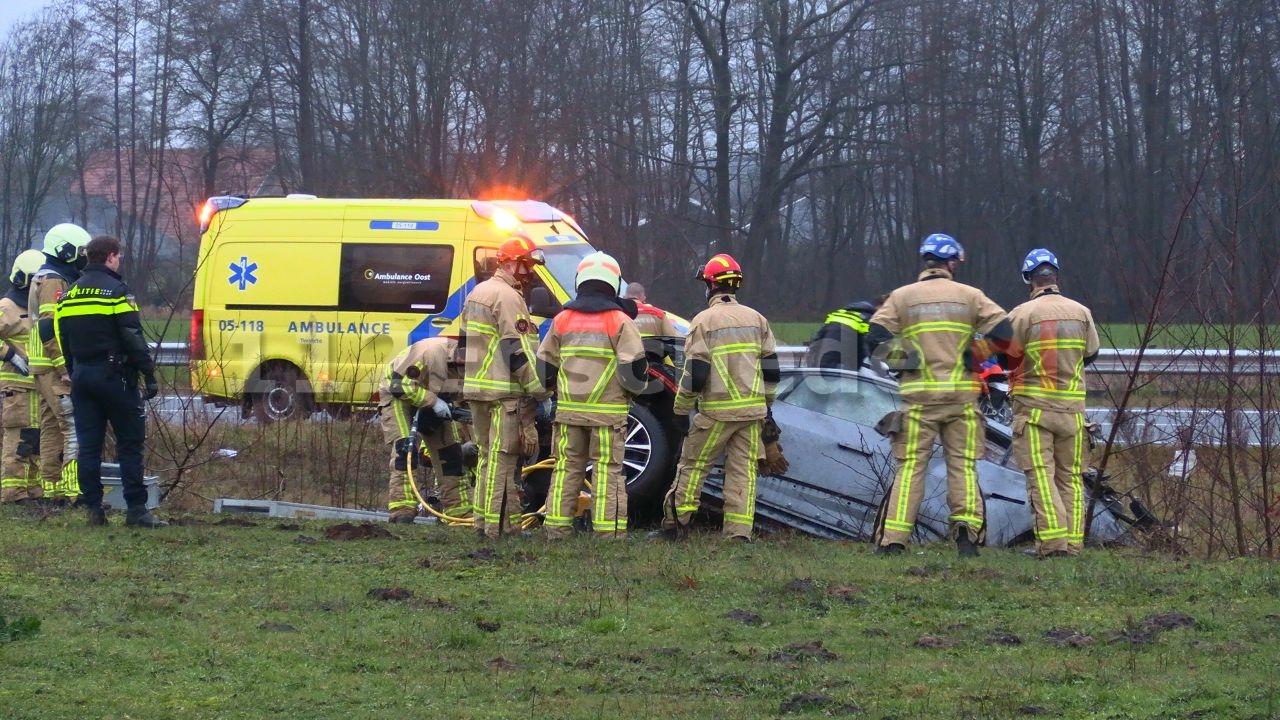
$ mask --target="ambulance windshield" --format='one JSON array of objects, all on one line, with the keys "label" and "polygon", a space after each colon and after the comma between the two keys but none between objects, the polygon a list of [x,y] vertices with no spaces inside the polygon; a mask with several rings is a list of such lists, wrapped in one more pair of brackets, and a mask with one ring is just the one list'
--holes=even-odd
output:
[{"label": "ambulance windshield", "polygon": [[590,245],[583,242],[558,244],[554,243],[540,246],[545,256],[546,268],[557,283],[567,294],[570,299],[576,297],[576,284],[575,280],[577,267],[581,259],[595,250]]}]

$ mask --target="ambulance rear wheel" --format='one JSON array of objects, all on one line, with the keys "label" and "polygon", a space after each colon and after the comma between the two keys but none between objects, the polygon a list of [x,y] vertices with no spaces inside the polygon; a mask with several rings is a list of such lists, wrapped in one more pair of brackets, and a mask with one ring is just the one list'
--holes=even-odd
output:
[{"label": "ambulance rear wheel", "polygon": [[287,363],[276,363],[265,364],[260,371],[260,376],[252,401],[254,414],[262,424],[291,420],[304,419],[310,416],[313,402],[311,386],[303,374],[295,367]]}]

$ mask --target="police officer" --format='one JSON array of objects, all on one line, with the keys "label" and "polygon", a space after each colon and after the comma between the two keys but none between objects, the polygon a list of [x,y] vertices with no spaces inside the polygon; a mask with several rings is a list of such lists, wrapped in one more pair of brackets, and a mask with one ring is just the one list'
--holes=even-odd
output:
[{"label": "police officer", "polygon": [[1036,551],[1039,557],[1075,556],[1081,552],[1084,540],[1085,498],[1082,479],[1086,443],[1084,367],[1094,360],[1101,344],[1089,308],[1062,295],[1058,287],[1059,263],[1053,252],[1043,248],[1030,251],[1022,263],[1022,280],[1031,286],[1031,298],[1009,312],[1014,338],[1008,354],[1011,365],[1011,394],[1014,399],[1013,437],[1015,457],[1026,474],[1035,525]]},{"label": "police officer", "polygon": [[868,355],[865,348],[865,336],[869,329],[869,321],[880,302],[855,301],[829,313],[809,344],[805,364],[811,367],[858,370]]},{"label": "police officer", "polygon": [[531,282],[535,266],[544,264],[543,254],[527,236],[513,236],[504,241],[496,253],[498,266],[493,276],[477,285],[468,296],[461,315],[465,349],[463,396],[471,408],[476,443],[479,452],[475,493],[475,526],[482,536],[494,538],[511,533],[510,515],[520,509],[517,492],[521,452],[521,399],[531,395],[540,400],[550,397],[537,378],[533,361],[538,329],[531,319],[521,290]]},{"label": "police officer", "polygon": [[622,297],[635,301],[637,312],[634,322],[641,335],[648,337],[679,337],[683,334],[675,325],[667,312],[646,302],[646,292],[644,286],[637,282],[628,282]]},{"label": "police officer", "polygon": [[35,459],[39,452],[39,418],[40,404],[26,360],[26,346],[31,329],[31,322],[26,312],[30,279],[44,263],[44,255],[38,250],[26,250],[15,259],[10,276],[11,287],[0,301],[0,349],[4,360],[0,367],[0,392],[2,396],[3,458],[0,462],[0,501],[22,504],[36,503],[44,496]]},{"label": "police officer", "polygon": [[975,467],[984,446],[984,426],[976,403],[979,387],[974,375],[969,348],[976,332],[984,334],[998,346],[1007,345],[1011,332],[1005,311],[976,288],[956,282],[953,278],[965,255],[962,247],[951,235],[929,234],[918,250],[924,267],[916,283],[895,289],[871,318],[867,344],[872,349],[896,336],[913,362],[901,365],[900,392],[907,405],[899,431],[894,433],[893,452],[898,463],[897,477],[882,508],[876,534],[878,554],[902,554],[914,527],[918,507],[924,492],[924,477],[936,437],[941,439],[946,458],[951,533],[961,556],[976,556],[983,537],[985,513]]},{"label": "police officer", "polygon": [[686,535],[689,523],[700,504],[701,489],[711,464],[723,451],[725,455],[724,507],[724,536],[749,541],[754,523],[755,489],[758,459],[763,456],[761,441],[762,421],[768,416],[774,388],[780,377],[773,332],[767,320],[758,312],[737,302],[736,294],[745,278],[739,263],[728,254],[712,256],[698,276],[707,286],[708,307],[692,319],[685,344],[686,361],[674,406],[676,416],[688,416],[696,407],[698,413],[689,423],[674,482],[664,501],[663,528],[650,536],[676,540]]},{"label": "police officer", "polygon": [[[71,375],[71,393],[75,409],[75,423],[80,433],[78,473],[82,505],[87,508],[89,525],[106,525],[106,518],[102,504],[101,457],[107,423],[115,434],[128,526],[156,528],[169,524],[154,517],[146,507],[147,494],[143,479],[143,446],[145,431],[145,409],[143,401],[158,394],[153,362],[142,334],[137,305],[119,274],[122,246],[118,239],[104,235],[93,238],[87,247],[88,266],[81,277],[66,292],[56,307],[56,329]],[[144,392],[140,395],[139,374],[145,379]]]},{"label": "police officer", "polygon": [[62,352],[55,336],[54,309],[70,285],[78,279],[86,261],[85,250],[91,238],[87,231],[73,223],[61,223],[50,228],[43,240],[44,263],[30,281],[27,311],[35,326],[28,339],[28,360],[40,398],[50,412],[41,414],[41,436],[40,467],[46,500],[59,505],[69,504],[79,493],[76,465],[78,453],[77,436],[70,393],[70,380]]},{"label": "police officer", "polygon": [[619,303],[620,270],[616,260],[604,252],[594,252],[583,258],[577,267],[575,296],[555,318],[538,351],[540,374],[547,388],[557,393],[552,451],[556,459],[548,495],[544,531],[547,538],[563,537],[569,533],[588,463],[593,463],[592,480],[594,487],[591,527],[597,535],[624,536],[627,529],[627,495],[622,463],[630,398],[644,390],[647,376],[647,364],[639,330]]},{"label": "police officer", "polygon": [[[398,354],[387,366],[379,390],[379,411],[384,437],[391,451],[388,505],[391,522],[411,523],[416,516],[418,501],[406,472],[410,467],[417,473],[419,457],[414,440],[414,416],[419,415],[418,431],[426,445],[439,486],[438,496],[444,513],[455,518],[470,512],[470,503],[461,500],[463,467],[460,430],[453,420],[450,402],[461,390],[461,374],[457,361],[458,341],[455,337],[439,336],[417,341]],[[427,413],[418,413],[419,408]]]}]

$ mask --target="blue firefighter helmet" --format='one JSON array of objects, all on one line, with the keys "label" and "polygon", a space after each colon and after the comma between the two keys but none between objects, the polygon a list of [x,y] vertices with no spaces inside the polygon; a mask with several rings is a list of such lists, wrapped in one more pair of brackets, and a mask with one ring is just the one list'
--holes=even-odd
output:
[{"label": "blue firefighter helmet", "polygon": [[933,258],[944,261],[957,260],[963,262],[965,258],[963,246],[951,236],[940,233],[929,234],[922,242],[919,251],[921,259]]},{"label": "blue firefighter helmet", "polygon": [[1055,274],[1059,269],[1059,263],[1055,254],[1049,250],[1044,248],[1038,248],[1030,251],[1023,260],[1021,273],[1024,283],[1030,284],[1031,276],[1036,269],[1043,265],[1051,266]]}]

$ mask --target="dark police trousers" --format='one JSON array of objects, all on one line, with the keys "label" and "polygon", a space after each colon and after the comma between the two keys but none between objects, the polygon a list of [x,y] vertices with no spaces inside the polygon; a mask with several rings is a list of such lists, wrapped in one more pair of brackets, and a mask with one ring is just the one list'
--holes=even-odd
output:
[{"label": "dark police trousers", "polygon": [[128,508],[145,509],[147,495],[143,479],[143,448],[145,433],[145,406],[139,392],[137,372],[109,361],[87,362],[77,360],[72,364],[71,393],[76,429],[81,441],[78,453],[78,478],[82,504],[92,508],[101,505],[103,494],[101,479],[101,458],[107,423],[111,424],[115,437],[124,497]]}]

